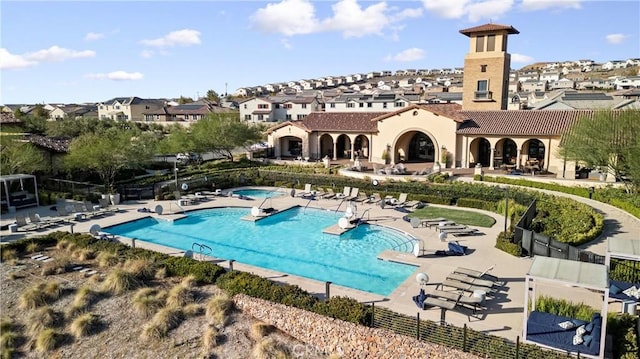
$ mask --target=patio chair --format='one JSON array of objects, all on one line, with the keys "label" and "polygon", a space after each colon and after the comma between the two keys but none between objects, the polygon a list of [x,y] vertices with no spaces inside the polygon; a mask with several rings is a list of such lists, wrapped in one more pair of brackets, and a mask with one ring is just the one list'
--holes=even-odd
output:
[{"label": "patio chair", "polygon": [[322,198],[327,199],[331,199],[335,197],[336,195],[333,190],[332,188],[326,188],[326,190],[322,196]]},{"label": "patio chair", "polygon": [[63,203],[61,204],[57,204],[56,207],[57,217],[66,222],[76,219],[76,216],[69,211],[67,209],[67,205]]},{"label": "patio chair", "polygon": [[304,197],[311,196],[313,195],[312,190],[312,186],[310,183],[306,183],[305,186],[304,190],[297,194],[298,197]]},{"label": "patio chair", "polygon": [[496,266],[494,265],[493,265],[483,271],[480,271],[463,267],[458,267],[452,272],[462,274],[475,278],[484,279],[494,281],[498,281],[498,277],[487,273],[488,272],[492,270]]},{"label": "patio chair", "polygon": [[463,274],[456,273],[452,273],[447,276],[447,279],[451,279],[471,284],[477,286],[491,288],[495,286],[501,286],[502,284],[498,282],[490,280],[471,277]]},{"label": "patio chair", "polygon": [[342,193],[338,193],[334,198],[335,199],[343,200],[350,196],[351,188],[350,186],[345,186]]},{"label": "patio chair", "polygon": [[446,278],[444,281],[436,286],[436,289],[439,288],[449,287],[471,293],[478,291],[484,291],[488,295],[492,295],[497,291],[493,288],[491,288],[474,285],[456,280],[454,279]]},{"label": "patio chair", "polygon": [[28,212],[29,219],[31,223],[38,224],[40,228],[44,228],[55,225],[60,224],[64,222],[64,220],[57,218],[50,217],[46,217],[42,218],[38,213],[34,212]]},{"label": "patio chair", "polygon": [[376,204],[382,201],[381,195],[378,193],[374,193],[363,203]]},{"label": "patio chair", "polygon": [[467,252],[468,247],[461,245],[457,242],[449,242],[448,245],[448,250],[438,250],[434,253],[437,255],[448,256],[461,256],[466,255],[466,250]]},{"label": "patio chair", "polygon": [[358,198],[359,188],[354,187],[354,188],[351,189],[350,193],[345,199],[345,200],[352,201]]},{"label": "patio chair", "polygon": [[362,203],[366,203],[366,201],[371,197],[367,195],[366,192],[359,192],[356,198],[353,199],[353,201]]},{"label": "patio chair", "polygon": [[26,231],[31,231],[36,230],[40,228],[40,225],[36,223],[28,223],[26,217],[22,214],[16,214],[15,218],[16,218],[15,224],[16,223],[18,227],[18,229],[22,229]]},{"label": "patio chair", "polygon": [[450,224],[448,225],[438,225],[435,230],[446,233],[452,232],[458,230],[464,230],[469,228],[469,227],[465,225]]}]

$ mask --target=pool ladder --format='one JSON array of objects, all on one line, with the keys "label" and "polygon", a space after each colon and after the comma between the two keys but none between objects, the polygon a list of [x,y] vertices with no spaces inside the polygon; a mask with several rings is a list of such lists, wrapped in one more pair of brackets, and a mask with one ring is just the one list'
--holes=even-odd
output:
[{"label": "pool ladder", "polygon": [[201,261],[205,259],[205,256],[208,256],[212,254],[212,248],[204,244],[199,244],[201,243],[194,242],[192,245],[192,252],[197,253],[199,257],[194,259]]}]

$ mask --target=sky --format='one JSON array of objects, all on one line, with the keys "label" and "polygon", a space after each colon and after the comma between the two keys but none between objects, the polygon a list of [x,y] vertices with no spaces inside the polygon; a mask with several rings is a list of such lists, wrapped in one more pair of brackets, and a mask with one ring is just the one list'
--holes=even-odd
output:
[{"label": "sky", "polygon": [[103,102],[115,97],[168,98],[204,96],[208,90],[232,94],[239,88],[282,82],[387,70],[463,67],[464,57],[469,50],[469,39],[458,31],[464,29],[490,23],[514,26],[521,34],[509,36],[508,51],[512,56],[511,68],[518,69],[532,63],[588,59],[600,62],[640,58],[640,1],[524,0],[438,0],[404,1],[355,0],[317,1],[306,0],[236,1],[205,0],[197,1],[56,1],[2,0],[0,6],[0,104],[70,103]]}]

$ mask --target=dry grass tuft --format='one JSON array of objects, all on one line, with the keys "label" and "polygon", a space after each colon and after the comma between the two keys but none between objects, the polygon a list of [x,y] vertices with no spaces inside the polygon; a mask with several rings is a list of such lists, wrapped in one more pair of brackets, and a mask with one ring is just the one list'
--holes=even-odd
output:
[{"label": "dry grass tuft", "polygon": [[256,322],[252,324],[250,334],[251,332],[251,336],[255,341],[259,341],[263,339],[263,338],[267,336],[275,330],[275,327],[269,324],[262,322]]},{"label": "dry grass tuft", "polygon": [[179,325],[183,319],[183,312],[178,308],[163,308],[154,315],[150,322],[149,322],[143,327],[142,338],[148,340],[158,340],[167,336],[168,332]]},{"label": "dry grass tuft", "polygon": [[124,265],[124,269],[128,272],[132,274],[137,278],[141,280],[148,280],[153,278],[157,267],[156,263],[153,260],[140,258],[139,259],[127,260]]},{"label": "dry grass tuft", "polygon": [[233,303],[230,299],[225,296],[215,296],[208,301],[206,307],[206,315],[207,319],[211,322],[211,324],[224,326],[227,322],[229,318],[228,317],[230,313],[233,308]]},{"label": "dry grass tuft", "polygon": [[71,265],[71,260],[66,257],[61,257],[49,262],[44,264],[42,268],[42,275],[64,274]]},{"label": "dry grass tuft", "polygon": [[78,249],[73,252],[72,256],[77,259],[83,261],[85,261],[93,259],[97,256],[96,255],[94,251],[87,248],[81,248],[83,249]]},{"label": "dry grass tuft", "polygon": [[11,280],[15,280],[23,277],[21,276],[16,272],[11,272],[9,275],[9,279]]},{"label": "dry grass tuft", "polygon": [[154,278],[157,279],[165,279],[167,276],[167,271],[166,267],[160,267],[155,273]]},{"label": "dry grass tuft", "polygon": [[43,286],[43,291],[48,301],[53,301],[58,300],[62,293],[62,288],[58,282],[48,282]]},{"label": "dry grass tuft", "polygon": [[182,307],[188,304],[193,302],[194,298],[189,288],[182,285],[183,284],[178,284],[172,288],[169,292],[168,296],[166,299],[166,307]]},{"label": "dry grass tuft", "polygon": [[138,290],[135,294],[133,298],[133,304],[135,309],[142,317],[147,318],[151,317],[153,315],[163,306],[165,299],[163,296],[159,297],[158,292],[155,288],[146,287]]},{"label": "dry grass tuft", "polygon": [[11,262],[17,260],[17,251],[14,249],[2,249],[2,254],[1,258],[3,262]]},{"label": "dry grass tuft", "polygon": [[43,290],[42,285],[37,285],[26,289],[21,295],[19,299],[19,308],[24,309],[33,309],[37,308],[46,304],[47,297]]},{"label": "dry grass tuft", "polygon": [[99,317],[92,313],[86,313],[76,318],[71,324],[70,331],[76,338],[80,338],[86,336],[94,332],[100,323]]},{"label": "dry grass tuft", "polygon": [[56,327],[59,323],[59,315],[51,308],[47,306],[40,308],[29,315],[27,325],[27,331],[31,336],[35,336],[43,330],[47,328]]},{"label": "dry grass tuft", "polygon": [[40,244],[34,241],[32,241],[26,245],[26,250],[28,253],[32,253],[39,252],[42,248]]},{"label": "dry grass tuft", "polygon": [[77,243],[71,242],[67,245],[66,249],[69,253],[73,253],[78,247]]},{"label": "dry grass tuft", "polygon": [[265,338],[255,345],[252,354],[254,359],[279,359],[292,358],[291,354],[288,348],[282,344],[276,341],[272,338]]},{"label": "dry grass tuft", "polygon": [[203,306],[197,303],[191,303],[189,304],[188,304],[182,308],[183,312],[186,317],[193,317],[198,316],[204,314],[204,310]]},{"label": "dry grass tuft", "polygon": [[219,332],[217,328],[213,326],[208,326],[203,334],[202,339],[202,345],[203,353],[202,353],[204,357],[209,357],[212,351],[218,344],[218,338]]},{"label": "dry grass tuft", "polygon": [[43,330],[37,335],[35,343],[35,348],[37,352],[44,353],[50,351],[58,347],[61,341],[62,337],[59,333],[55,330],[51,328],[48,328]]},{"label": "dry grass tuft", "polygon": [[58,250],[63,250],[67,249],[70,243],[69,240],[64,239],[57,242],[56,247]]},{"label": "dry grass tuft", "polygon": [[18,336],[15,332],[11,331],[3,331],[1,335],[0,336],[0,348],[3,352],[4,351],[8,349],[15,349],[15,347]]},{"label": "dry grass tuft", "polygon": [[103,268],[116,266],[119,262],[118,256],[114,253],[110,252],[103,251],[105,252],[100,252],[97,257],[99,267]]},{"label": "dry grass tuft", "polygon": [[6,331],[11,331],[13,328],[13,323],[10,319],[5,317],[0,320],[0,333],[2,333]]},{"label": "dry grass tuft", "polygon": [[190,275],[188,276],[183,278],[180,284],[185,287],[191,289],[196,287],[197,285],[197,281],[194,275]]},{"label": "dry grass tuft", "polygon": [[141,286],[141,282],[131,273],[119,268],[116,268],[108,275],[102,284],[101,288],[103,291],[118,295],[130,290],[135,289]]},{"label": "dry grass tuft", "polygon": [[74,298],[73,302],[66,312],[66,318],[72,318],[86,311],[91,303],[91,301],[95,298],[96,294],[90,287],[85,285],[77,290],[76,294]]}]

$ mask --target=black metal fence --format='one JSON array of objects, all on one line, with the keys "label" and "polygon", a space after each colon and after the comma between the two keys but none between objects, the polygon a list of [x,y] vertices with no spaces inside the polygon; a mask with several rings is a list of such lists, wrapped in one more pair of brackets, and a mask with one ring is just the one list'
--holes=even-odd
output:
[{"label": "black metal fence", "polygon": [[[386,329],[398,334],[441,345],[467,352],[483,357],[501,359],[546,359],[565,358],[571,354],[555,351],[546,350],[534,345],[521,343],[519,335],[512,340],[472,330],[465,324],[462,328],[450,325],[445,322],[438,323],[421,319],[419,311],[415,316],[410,316],[399,314],[387,309],[378,307],[374,303],[369,306],[372,313],[370,327]],[[444,314],[440,317],[444,320]]]}]

